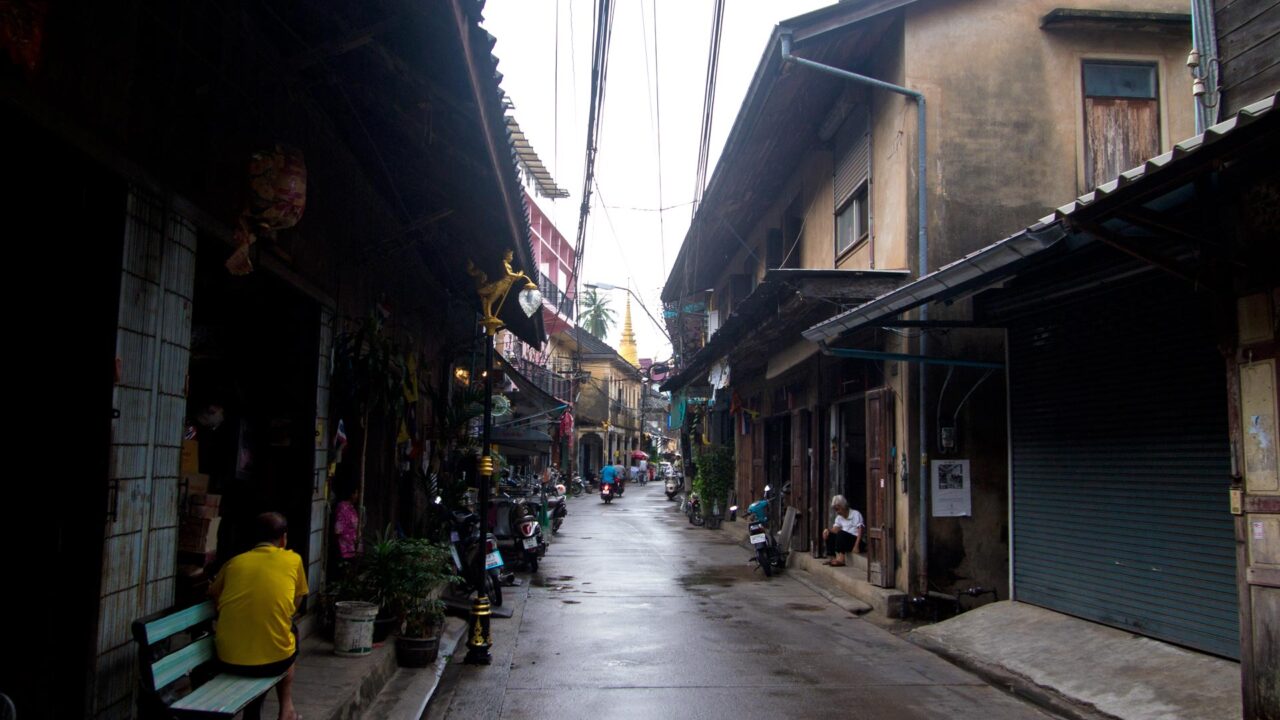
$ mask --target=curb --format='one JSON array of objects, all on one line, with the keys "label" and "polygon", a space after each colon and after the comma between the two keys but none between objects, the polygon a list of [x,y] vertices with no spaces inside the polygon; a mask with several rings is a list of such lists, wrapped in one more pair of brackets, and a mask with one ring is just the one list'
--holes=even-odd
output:
[{"label": "curb", "polygon": [[993,686],[1001,689],[1012,695],[1069,720],[1123,720],[1114,715],[1102,712],[1090,705],[1084,705],[1067,697],[1052,689],[1038,684],[1005,668],[982,661],[958,651],[942,642],[912,632],[904,635],[908,641],[939,656],[956,666],[981,678]]}]

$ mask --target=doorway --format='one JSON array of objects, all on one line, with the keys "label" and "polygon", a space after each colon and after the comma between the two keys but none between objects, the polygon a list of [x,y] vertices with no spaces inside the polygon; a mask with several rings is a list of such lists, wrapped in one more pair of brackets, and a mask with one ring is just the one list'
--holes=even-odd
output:
[{"label": "doorway", "polygon": [[845,497],[851,509],[857,510],[865,519],[868,510],[867,497],[867,459],[866,406],[865,397],[860,395],[855,399],[839,404],[840,433],[839,431],[840,463],[836,484],[837,492]]},{"label": "doorway", "polygon": [[[275,511],[284,514],[289,522],[288,545],[306,559],[310,557],[311,505],[315,487],[314,459],[320,307],[279,279],[262,270],[243,277],[231,276],[222,265],[227,248],[213,239],[200,238],[193,306],[193,321],[187,409],[189,435],[194,435],[197,467],[210,493],[219,497],[216,549],[202,553],[179,550],[180,570],[208,581],[210,554],[214,553],[213,567],[254,546],[253,519],[262,512]],[[191,574],[192,565],[205,569],[204,573]]]}]

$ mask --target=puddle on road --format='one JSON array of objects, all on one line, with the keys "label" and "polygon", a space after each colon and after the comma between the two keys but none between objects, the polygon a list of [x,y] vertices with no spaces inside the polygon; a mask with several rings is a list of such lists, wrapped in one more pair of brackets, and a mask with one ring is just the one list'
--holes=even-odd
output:
[{"label": "puddle on road", "polygon": [[742,567],[724,567],[690,573],[681,576],[676,580],[687,590],[699,586],[728,587],[740,582],[753,580],[753,568],[749,566]]},{"label": "puddle on road", "polygon": [[566,599],[561,601],[562,603],[567,604],[580,604],[580,601]]},{"label": "puddle on road", "polygon": [[793,602],[784,604],[786,608],[792,610],[810,612],[821,612],[824,608],[817,606],[800,603],[795,603]]}]

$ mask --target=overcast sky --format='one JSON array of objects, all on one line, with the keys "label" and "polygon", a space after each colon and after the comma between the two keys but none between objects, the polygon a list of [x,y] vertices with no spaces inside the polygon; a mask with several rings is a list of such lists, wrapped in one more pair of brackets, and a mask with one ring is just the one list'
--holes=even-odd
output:
[{"label": "overcast sky", "polygon": [[[661,321],[660,291],[690,222],[713,3],[709,0],[657,0],[656,49],[653,0],[617,0],[596,165],[596,184],[586,239],[582,281],[629,286]],[[559,185],[572,193],[567,200],[536,199],[571,243],[576,236],[583,177],[590,84],[594,0],[489,0],[485,7],[485,28],[495,37],[503,88],[515,105],[514,116]],[[782,20],[831,4],[833,0],[727,0],[723,25],[708,181],[773,27]],[[640,357],[669,358],[671,348],[657,326],[633,302],[633,321]],[[619,321],[607,340],[616,348],[620,336],[626,292],[608,292]],[[659,214],[659,136],[656,115],[661,109],[661,205],[669,209]]]}]

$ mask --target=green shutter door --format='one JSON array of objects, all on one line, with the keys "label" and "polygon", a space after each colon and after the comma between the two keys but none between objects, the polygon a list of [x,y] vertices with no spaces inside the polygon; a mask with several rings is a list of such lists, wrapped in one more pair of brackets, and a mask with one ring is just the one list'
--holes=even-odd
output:
[{"label": "green shutter door", "polygon": [[1014,515],[1014,589],[1018,600],[1235,659],[1239,651],[1233,527],[1228,508],[1229,461],[1224,367],[1200,301],[1181,287],[1148,281],[1014,321],[1009,329]]}]

